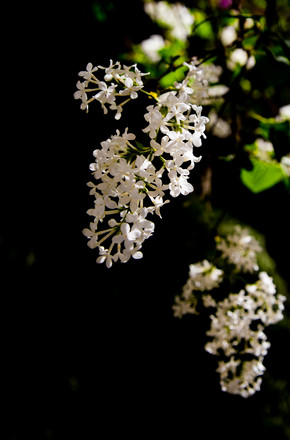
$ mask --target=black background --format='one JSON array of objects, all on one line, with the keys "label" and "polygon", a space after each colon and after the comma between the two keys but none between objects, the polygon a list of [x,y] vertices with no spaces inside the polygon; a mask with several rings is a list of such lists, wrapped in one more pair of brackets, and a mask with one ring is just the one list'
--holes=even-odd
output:
[{"label": "black background", "polygon": [[[203,230],[197,231],[194,215],[180,209],[184,200],[177,200],[164,207],[162,221],[156,221],[156,233],[144,246],[144,259],[114,266],[109,270],[95,262],[97,255],[87,247],[81,230],[88,225],[87,210],[92,204],[86,185],[93,150],[116,130],[115,120],[96,108],[88,114],[80,111],[78,102],[73,99],[78,72],[85,69],[87,63],[106,65],[128,49],[131,41],[137,43],[153,33],[154,27],[142,11],[142,2],[115,2],[106,22],[98,22],[92,13],[92,1],[36,5],[22,5],[3,14],[10,23],[5,52],[6,64],[5,96],[2,103],[6,114],[3,127],[1,187],[2,193],[1,235],[2,301],[3,393],[9,440],[36,439],[82,439],[154,436],[164,438],[170,433],[177,438],[208,438],[213,435],[221,435],[225,438],[256,438],[272,431],[280,440],[286,438],[281,429],[269,426],[268,415],[278,412],[279,390],[264,385],[261,392],[247,400],[220,392],[215,361],[204,350],[206,324],[199,318],[186,317],[181,321],[172,317],[172,301],[187,277],[188,265],[193,260],[192,245],[195,239],[199,250],[203,248]],[[289,282],[289,210],[279,202],[285,197],[283,184],[254,197],[222,168],[216,176],[215,199],[218,206],[229,205],[233,213],[266,234],[269,253],[275,260],[282,276]],[[273,330],[269,333],[272,347],[265,361],[266,367],[274,377],[289,379],[289,363],[287,357],[289,334]],[[16,41],[8,43],[15,34]]]}]

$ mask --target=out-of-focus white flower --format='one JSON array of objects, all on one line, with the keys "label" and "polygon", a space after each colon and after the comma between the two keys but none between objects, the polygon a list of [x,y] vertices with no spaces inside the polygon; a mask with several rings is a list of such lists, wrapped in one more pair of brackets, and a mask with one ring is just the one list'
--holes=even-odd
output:
[{"label": "out-of-focus white flower", "polygon": [[258,138],[255,142],[256,147],[257,147],[255,151],[254,152],[255,157],[256,157],[266,162],[273,161],[274,153],[274,148],[272,142],[268,141],[266,141],[262,138]]},{"label": "out-of-focus white flower", "polygon": [[145,12],[149,15],[152,20],[158,22],[159,25],[169,30],[169,35],[174,38],[185,41],[192,31],[192,27],[194,22],[194,17],[188,8],[184,5],[180,3],[174,3],[172,4],[165,1],[159,1],[157,2],[151,1],[144,3],[144,8]]},{"label": "out-of-focus white flower", "polygon": [[230,46],[237,38],[237,34],[236,30],[234,26],[227,26],[221,29],[219,37],[224,47],[225,46]]},{"label": "out-of-focus white flower", "polygon": [[290,104],[284,106],[279,109],[279,115],[281,119],[286,120],[290,120]]},{"label": "out-of-focus white flower", "polygon": [[227,61],[227,65],[230,70],[234,70],[237,65],[241,66],[245,66],[248,70],[254,67],[255,63],[255,59],[253,55],[248,56],[248,54],[244,49],[240,48],[236,48],[236,49],[232,51]]},{"label": "out-of-focus white flower", "polygon": [[247,30],[252,28],[253,26],[254,28],[255,22],[252,18],[248,17],[248,19],[247,17],[244,23],[244,29],[248,29]]},{"label": "out-of-focus white flower", "polygon": [[147,39],[142,41],[141,43],[141,47],[145,55],[147,56],[150,61],[155,62],[153,63],[158,62],[161,58],[158,52],[160,50],[165,46],[165,42],[164,38],[160,35],[152,35]]},{"label": "out-of-focus white flower", "polygon": [[235,64],[239,64],[239,65],[243,66],[247,63],[248,59],[248,55],[246,51],[245,50],[241,48],[237,48],[232,52],[230,57],[231,61]]},{"label": "out-of-focus white flower", "polygon": [[221,138],[226,138],[230,136],[232,132],[231,127],[229,123],[218,116],[218,115],[213,108],[208,114],[209,122],[207,128],[211,131],[213,135],[218,137]]},{"label": "out-of-focus white flower", "polygon": [[208,94],[210,98],[219,98],[221,97],[229,91],[229,87],[228,87],[224,85],[220,84],[218,85],[210,86],[208,90]]},{"label": "out-of-focus white flower", "polygon": [[290,154],[287,155],[282,157],[281,160],[281,165],[286,175],[290,177]]}]

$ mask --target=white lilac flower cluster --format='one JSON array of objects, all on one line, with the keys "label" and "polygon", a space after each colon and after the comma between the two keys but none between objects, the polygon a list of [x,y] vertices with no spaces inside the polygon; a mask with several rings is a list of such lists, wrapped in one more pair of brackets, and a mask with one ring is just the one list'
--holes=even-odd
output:
[{"label": "white lilac flower cluster", "polygon": [[[94,217],[89,229],[85,229],[84,233],[89,239],[88,245],[92,248],[98,248],[100,253],[97,263],[106,262],[107,267],[111,267],[112,263],[117,261],[126,262],[132,257],[137,259],[142,257],[141,248],[144,240],[151,236],[154,230],[154,223],[147,218],[148,214],[155,213],[160,216],[160,208],[169,201],[163,199],[167,190],[172,197],[189,194],[194,188],[188,180],[190,172],[201,158],[193,155],[193,148],[201,146],[208,118],[201,115],[202,107],[189,102],[196,89],[188,84],[197,72],[200,77],[198,82],[202,81],[201,74],[193,62],[186,65],[189,70],[183,82],[177,83],[172,91],[160,95],[152,94],[157,104],[148,106],[144,118],[148,124],[142,131],[147,140],[142,144],[136,140],[136,136],[127,129],[121,135],[119,131],[101,144],[101,149],[94,150],[95,162],[90,165],[95,182],[89,182],[90,192],[95,198],[94,208],[87,212]],[[78,92],[75,97],[83,100],[83,106],[87,106],[92,99],[97,99],[107,111],[105,105],[109,103],[109,109],[116,110],[115,98],[117,87],[113,80],[126,86],[117,95],[130,95],[133,100],[141,87],[141,72],[134,66],[120,68],[120,64],[111,62],[109,68],[105,69],[104,81],[113,81],[108,89],[106,84],[95,80],[91,75],[96,70],[90,63],[87,67],[87,72],[80,73],[85,79],[92,78],[102,91],[89,100]],[[125,78],[132,80],[129,83]],[[121,115],[121,110],[116,111]]]},{"label": "white lilac flower cluster", "polygon": [[[218,247],[222,253],[222,258],[231,261],[236,267],[234,271],[227,275],[225,265],[224,270],[218,268],[212,263],[207,260],[190,265],[189,278],[183,287],[181,295],[175,297],[174,316],[180,318],[187,313],[196,314],[200,300],[205,308],[216,309],[210,316],[211,326],[207,334],[211,339],[205,346],[205,350],[209,353],[219,357],[217,372],[220,374],[221,389],[231,394],[238,394],[245,398],[250,396],[260,389],[263,374],[265,370],[263,360],[270,346],[264,330],[267,325],[274,324],[283,319],[283,313],[285,296],[276,293],[276,288],[271,277],[264,271],[258,272],[258,280],[254,283],[248,283],[237,293],[231,293],[220,301],[216,299],[222,290],[222,283],[227,277],[227,285],[232,276],[238,272],[249,272],[258,271],[256,255],[261,249],[256,240],[244,228],[236,227],[234,233],[217,241]],[[245,254],[251,250],[250,257],[251,264],[245,264]],[[225,247],[219,244],[226,243]],[[234,256],[229,255],[231,250]],[[236,256],[240,254],[240,259]]]},{"label": "white lilac flower cluster", "polygon": [[[91,63],[87,64],[86,71],[79,72],[79,76],[84,78],[84,82],[78,81],[77,84],[77,90],[74,95],[75,99],[81,99],[81,109],[88,111],[88,107],[91,102],[95,100],[99,101],[101,104],[105,115],[108,111],[106,106],[108,105],[110,109],[116,111],[115,119],[120,119],[124,104],[126,104],[131,99],[135,99],[138,97],[138,93],[143,87],[142,76],[147,75],[146,73],[141,73],[135,64],[131,66],[121,65],[118,61],[115,63],[110,59],[110,65],[106,68],[102,66],[93,67]],[[98,71],[99,69],[104,70],[104,76],[102,81],[97,78],[94,73]],[[118,104],[116,98],[119,99],[126,98],[119,102]]]}]

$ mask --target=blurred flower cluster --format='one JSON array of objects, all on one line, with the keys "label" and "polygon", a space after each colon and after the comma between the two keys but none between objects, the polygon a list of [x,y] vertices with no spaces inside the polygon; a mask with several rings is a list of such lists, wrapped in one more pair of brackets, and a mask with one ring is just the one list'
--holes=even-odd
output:
[{"label": "blurred flower cluster", "polygon": [[[183,288],[181,294],[175,297],[175,302],[173,306],[174,316],[181,318],[186,314],[197,314],[203,309],[208,309],[212,311],[210,315],[210,329],[205,333],[212,339],[204,345],[207,352],[219,358],[217,371],[220,375],[221,389],[231,394],[238,394],[245,398],[250,396],[260,389],[263,374],[265,370],[263,360],[268,351],[270,344],[264,331],[265,326],[274,324],[283,319],[284,303],[287,297],[276,293],[276,287],[271,277],[264,271],[260,271],[257,262],[257,255],[262,249],[257,240],[250,234],[248,230],[237,225],[226,237],[216,236],[217,263],[206,260],[190,265],[188,279]],[[240,281],[241,274],[254,274],[256,281],[246,282],[243,287],[238,289],[238,294],[226,289],[235,289]]]}]

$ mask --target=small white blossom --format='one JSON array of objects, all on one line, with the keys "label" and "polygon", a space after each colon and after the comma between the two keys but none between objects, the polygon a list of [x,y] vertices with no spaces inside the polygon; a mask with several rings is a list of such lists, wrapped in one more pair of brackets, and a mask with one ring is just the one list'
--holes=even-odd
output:
[{"label": "small white blossom", "polygon": [[79,76],[81,76],[86,80],[90,81],[92,77],[93,78],[95,79],[93,73],[97,71],[98,69],[97,67],[93,67],[92,63],[88,63],[86,67],[86,71],[83,71],[79,72]]},{"label": "small white blossom", "polygon": [[231,52],[229,57],[227,61],[227,66],[230,70],[234,70],[237,65],[241,66],[245,66],[248,70],[254,67],[255,63],[255,59],[253,55],[249,56],[247,52],[244,49],[240,48],[236,48]]},{"label": "small white blossom", "polygon": [[283,120],[290,120],[290,104],[286,104],[288,105],[282,106],[279,110],[279,117]]},{"label": "small white blossom", "polygon": [[234,26],[226,26],[222,28],[219,36],[223,46],[230,46],[237,38],[237,33]]},{"label": "small white blossom", "polygon": [[153,63],[158,62],[161,58],[158,52],[161,49],[165,46],[165,41],[161,35],[152,35],[147,39],[142,41],[141,43],[141,47],[144,53],[148,58],[150,61],[155,62]]},{"label": "small white blossom", "polygon": [[287,155],[282,157],[281,160],[281,166],[284,172],[287,177],[290,177],[290,154]]}]

